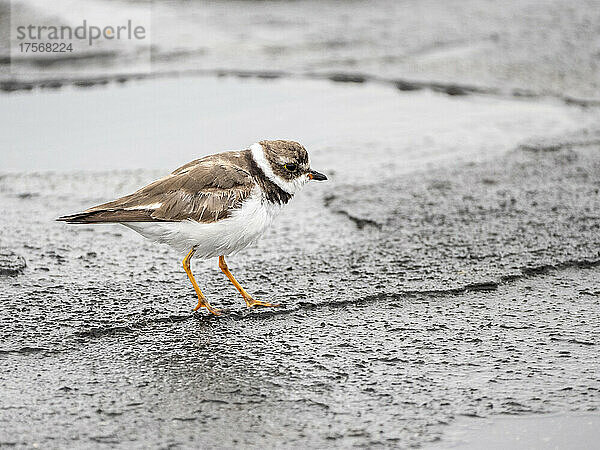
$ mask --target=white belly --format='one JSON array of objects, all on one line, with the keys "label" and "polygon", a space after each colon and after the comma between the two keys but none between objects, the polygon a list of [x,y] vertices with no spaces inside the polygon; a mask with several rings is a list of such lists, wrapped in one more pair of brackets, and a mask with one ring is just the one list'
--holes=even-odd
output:
[{"label": "white belly", "polygon": [[153,241],[160,243],[166,243],[181,252],[189,252],[192,248],[196,248],[195,256],[201,258],[207,258],[233,254],[255,243],[264,233],[271,224],[281,207],[265,200],[260,193],[256,193],[243,203],[242,207],[232,213],[230,217],[213,223],[201,223],[191,220],[179,222],[133,222],[121,223]]}]

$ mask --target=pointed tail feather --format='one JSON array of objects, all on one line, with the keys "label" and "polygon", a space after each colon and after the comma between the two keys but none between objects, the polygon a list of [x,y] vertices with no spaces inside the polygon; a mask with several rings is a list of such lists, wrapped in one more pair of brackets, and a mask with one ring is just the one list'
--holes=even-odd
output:
[{"label": "pointed tail feather", "polygon": [[84,212],[70,215],[62,216],[56,219],[58,221],[62,221],[73,224],[111,223],[130,222],[150,222],[158,220],[152,217],[152,210],[100,210],[88,212]]}]

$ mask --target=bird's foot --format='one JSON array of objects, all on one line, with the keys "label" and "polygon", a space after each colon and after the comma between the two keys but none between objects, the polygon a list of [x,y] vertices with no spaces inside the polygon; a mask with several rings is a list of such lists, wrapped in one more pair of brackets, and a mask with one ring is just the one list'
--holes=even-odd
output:
[{"label": "bird's foot", "polygon": [[199,298],[198,303],[194,309],[192,311],[196,311],[203,307],[207,308],[208,311],[217,316],[221,316],[221,310],[212,307],[209,302],[205,299]]},{"label": "bird's foot", "polygon": [[263,306],[268,307],[278,307],[281,305],[277,304],[273,304],[266,302],[256,300],[249,296],[244,296],[244,299],[246,303],[247,307]]}]

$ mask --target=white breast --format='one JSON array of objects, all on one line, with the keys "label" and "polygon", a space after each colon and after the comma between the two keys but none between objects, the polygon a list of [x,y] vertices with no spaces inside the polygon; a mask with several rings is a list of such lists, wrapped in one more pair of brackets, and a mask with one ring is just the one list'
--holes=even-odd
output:
[{"label": "white breast", "polygon": [[233,254],[255,243],[264,233],[271,224],[281,207],[266,200],[258,187],[247,200],[243,203],[241,208],[233,212],[230,217],[214,223],[200,223],[192,220],[177,222],[130,222],[122,224],[155,242],[168,244],[182,252],[189,252],[192,248],[196,248],[195,256],[201,258],[207,258]]}]

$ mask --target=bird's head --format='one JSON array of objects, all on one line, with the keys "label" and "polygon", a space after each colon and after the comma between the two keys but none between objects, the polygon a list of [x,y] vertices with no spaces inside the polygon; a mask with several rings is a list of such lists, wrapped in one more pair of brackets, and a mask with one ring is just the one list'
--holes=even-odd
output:
[{"label": "bird's head", "polygon": [[300,190],[303,185],[312,180],[319,181],[328,180],[325,175],[310,168],[310,159],[307,151],[302,145],[295,141],[279,140],[264,140],[251,146],[253,158],[268,178],[289,194],[293,194]]}]

